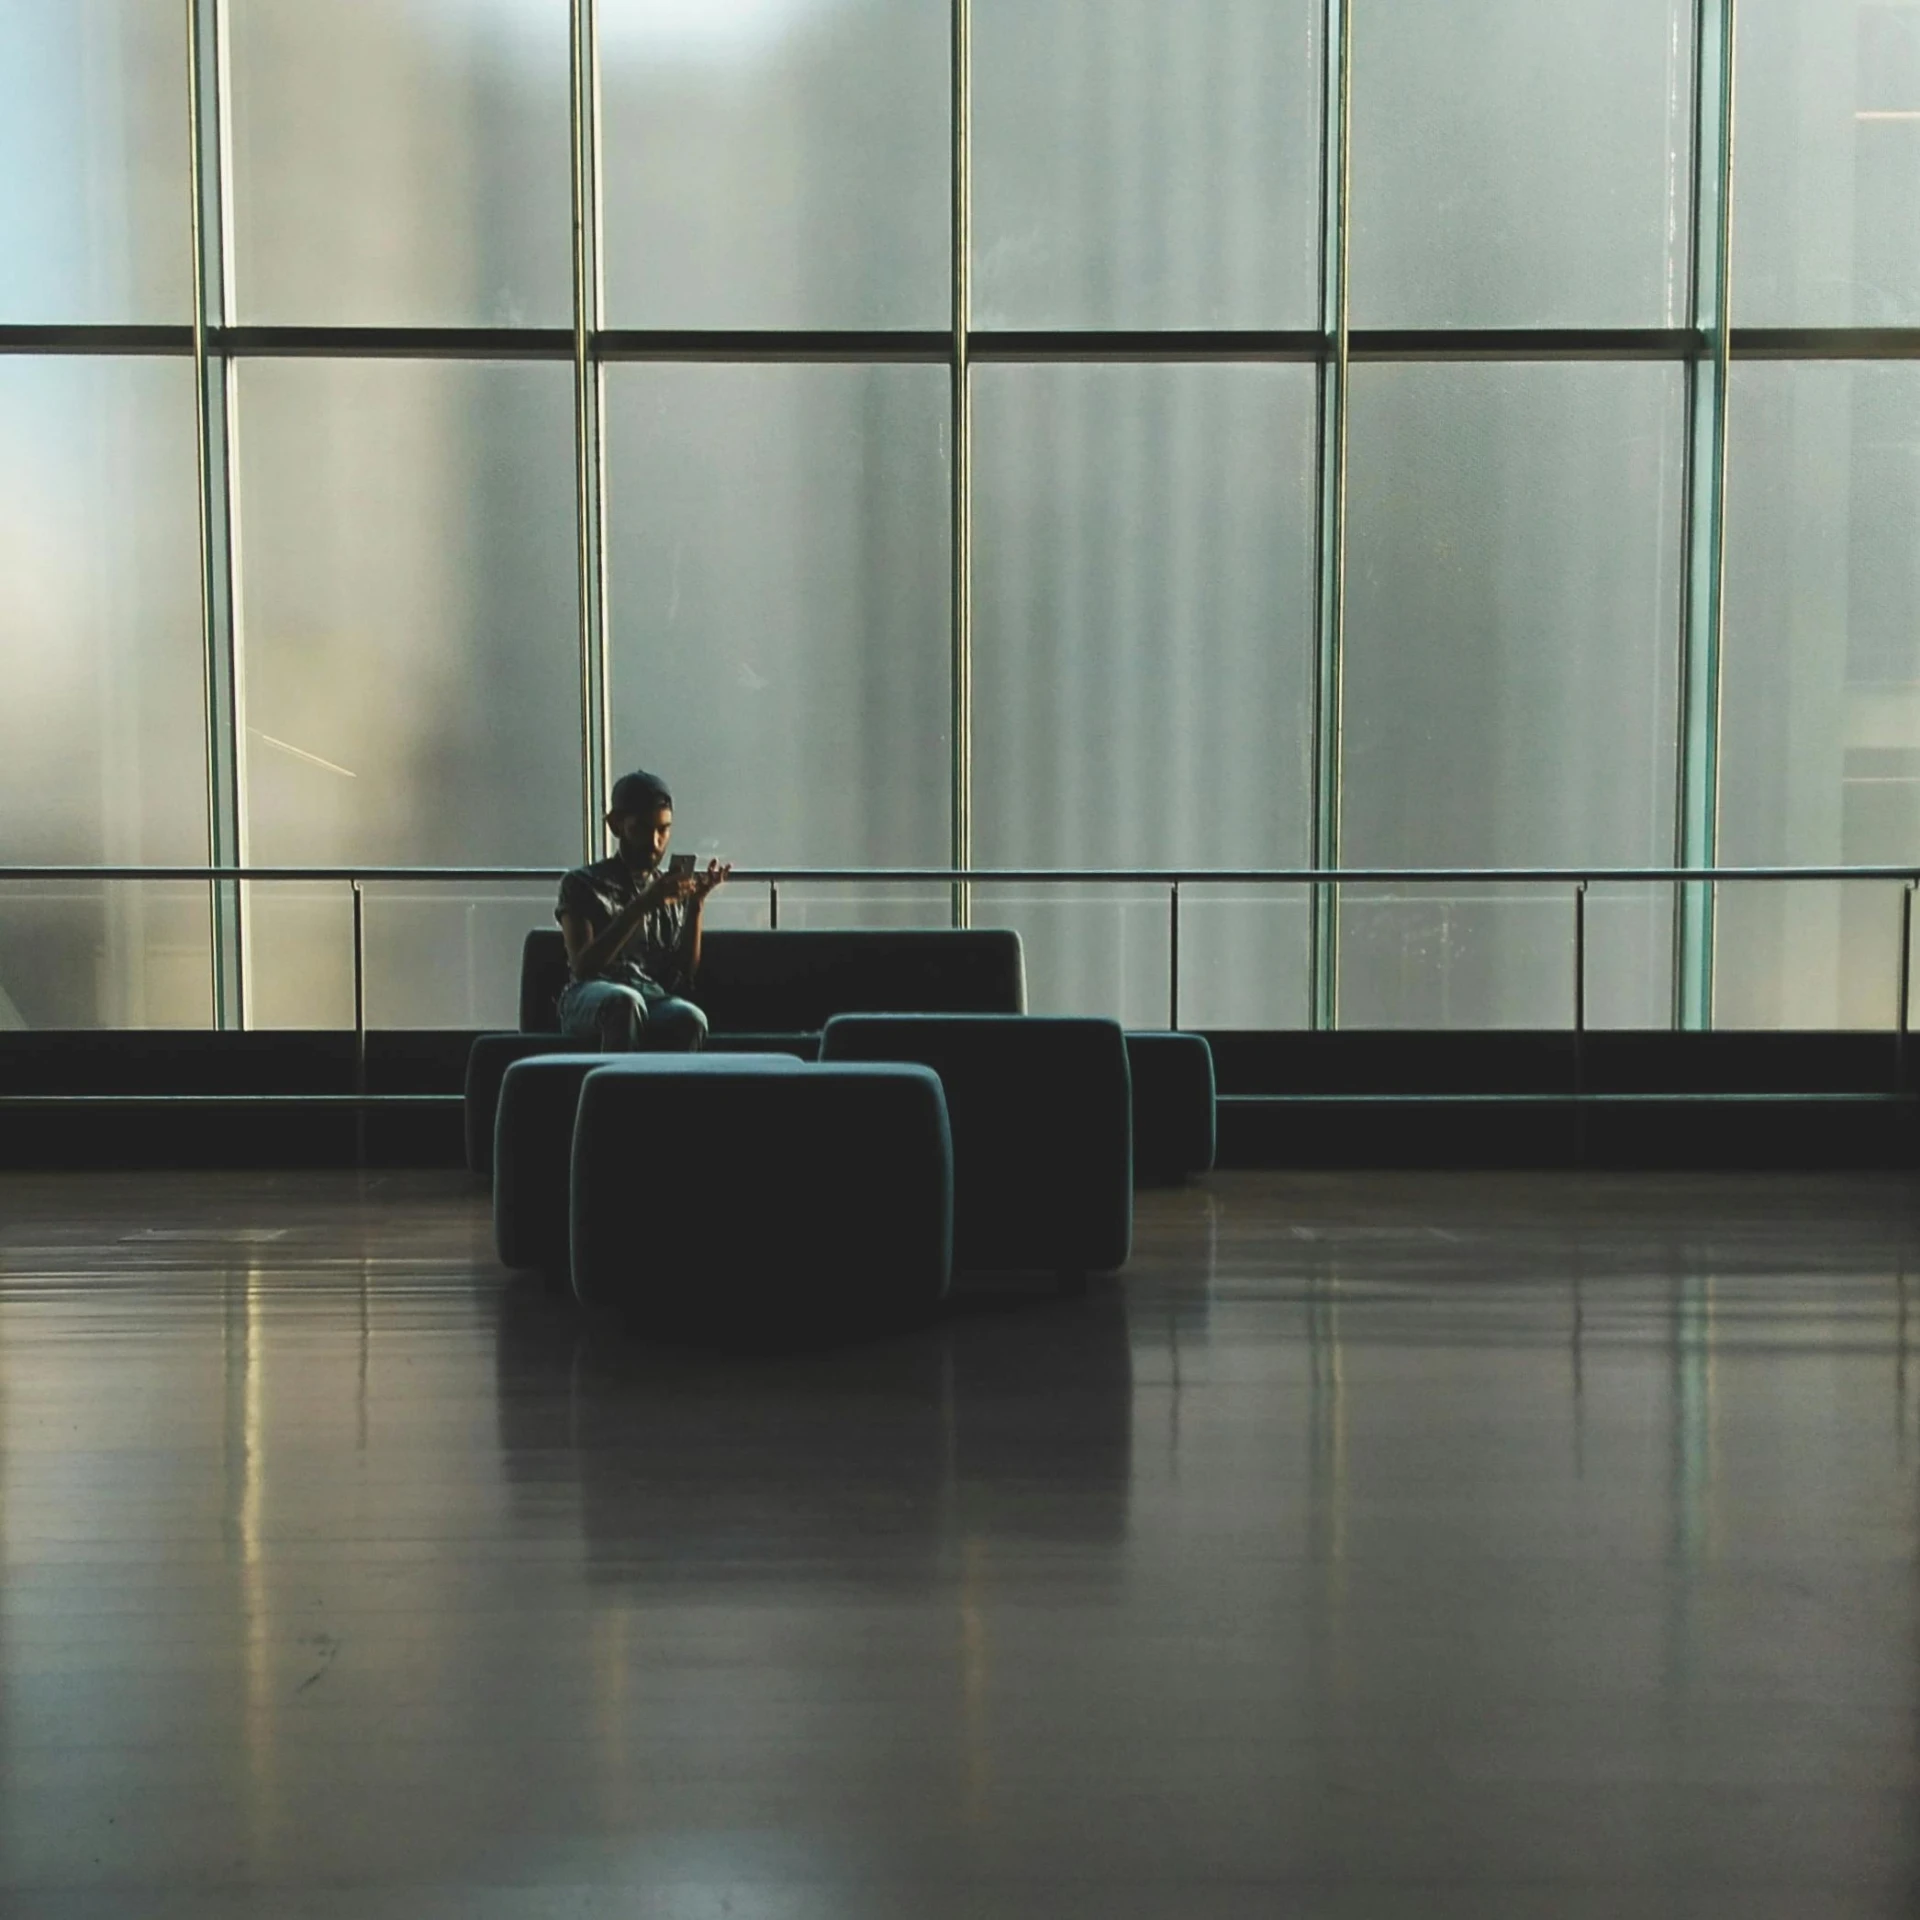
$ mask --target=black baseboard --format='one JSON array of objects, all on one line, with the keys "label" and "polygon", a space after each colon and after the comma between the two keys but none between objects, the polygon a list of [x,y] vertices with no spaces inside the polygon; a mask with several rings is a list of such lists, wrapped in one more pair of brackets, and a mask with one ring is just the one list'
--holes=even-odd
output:
[{"label": "black baseboard", "polygon": [[1219,1111],[1219,1166],[1234,1168],[1323,1168],[1898,1169],[1920,1165],[1920,1106],[1892,1096],[1761,1096],[1680,1094],[1641,1096],[1397,1096],[1296,1098],[1228,1097]]},{"label": "black baseboard", "polygon": [[155,1102],[135,1100],[0,1108],[0,1169],[242,1168],[465,1167],[463,1113],[459,1096],[390,1104],[335,1101],[305,1096],[245,1100],[186,1098]]},{"label": "black baseboard", "polygon": [[[1220,1089],[1219,1138],[1222,1167],[1911,1167],[1920,1159],[1920,1107],[1905,1089],[1920,1081],[1895,1035],[1868,1033],[1543,1033],[1536,1032],[1211,1032]],[[113,1032],[0,1034],[0,1167],[462,1166],[461,1099],[469,1031],[375,1032],[367,1035],[363,1085],[350,1032]]]}]

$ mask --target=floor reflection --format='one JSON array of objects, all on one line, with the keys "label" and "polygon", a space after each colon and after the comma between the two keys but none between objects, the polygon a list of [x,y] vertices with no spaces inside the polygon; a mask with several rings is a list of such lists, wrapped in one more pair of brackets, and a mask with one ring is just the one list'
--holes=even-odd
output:
[{"label": "floor reflection", "polygon": [[1132,1440],[1133,1369],[1127,1301],[1117,1285],[1101,1285],[1086,1299],[972,1296],[934,1325],[866,1343],[779,1357],[719,1356],[625,1339],[526,1279],[500,1293],[496,1324],[497,1408],[504,1477],[516,1505],[531,1513],[564,1494],[576,1502],[588,1570],[595,1579],[677,1588],[770,1581],[919,1587],[1028,1545],[1086,1549],[1085,1577],[1114,1578],[1127,1526]]},{"label": "floor reflection", "polygon": [[464,1181],[12,1182],[0,1226],[0,1912],[472,1916],[631,1911],[874,1920],[1322,1912],[1374,1916],[1739,1913],[1748,1920],[1920,1912],[1920,1563],[1908,1266],[1920,1237],[1907,1182],[1219,1176],[1204,1191],[1144,1197],[1135,1260],[1087,1300],[981,1299],[917,1334],[780,1359],[721,1358],[618,1341],[490,1261],[485,1209]]}]

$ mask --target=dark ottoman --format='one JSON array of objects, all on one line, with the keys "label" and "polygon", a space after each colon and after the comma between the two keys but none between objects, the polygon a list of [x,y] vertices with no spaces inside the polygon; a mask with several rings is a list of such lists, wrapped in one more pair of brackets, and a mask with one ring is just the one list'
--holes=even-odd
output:
[{"label": "dark ottoman", "polygon": [[1201,1034],[1172,1031],[1145,1031],[1126,1033],[1132,1085],[1135,1178],[1139,1183],[1174,1184],[1212,1170],[1216,1155],[1216,1078],[1210,1044]]},{"label": "dark ottoman", "polygon": [[701,1072],[644,1076],[611,1068],[588,1076],[580,1097],[572,1167],[572,1275],[581,1302],[617,1308],[642,1331],[752,1346],[897,1325],[930,1314],[947,1293],[952,1268],[953,1162],[945,1105],[936,1075],[911,1066],[802,1066],[780,1072],[743,1057],[706,1057]]},{"label": "dark ottoman", "polygon": [[464,1107],[466,1164],[471,1172],[483,1179],[491,1178],[495,1122],[501,1083],[508,1067],[520,1059],[571,1050],[570,1043],[553,1033],[499,1032],[478,1035],[472,1044],[467,1061]]},{"label": "dark ottoman", "polygon": [[1071,1284],[1087,1273],[1119,1268],[1130,1254],[1133,1204],[1130,1080],[1124,1034],[1116,1022],[1104,1019],[962,1014],[956,1015],[845,1015],[831,1020],[823,1032],[822,1061],[889,1060],[920,1062],[939,1073],[946,1094],[955,1160],[955,1264],[957,1270],[1051,1269]]},{"label": "dark ottoman", "polygon": [[[705,1055],[631,1054],[545,1051],[509,1064],[502,1078],[495,1122],[493,1211],[497,1254],[506,1267],[536,1269],[562,1285],[568,1277],[568,1196],[574,1125],[581,1085],[597,1069],[643,1074],[700,1072],[708,1065]],[[769,1072],[800,1072],[803,1064],[787,1055],[732,1056],[728,1064],[747,1058]]]}]

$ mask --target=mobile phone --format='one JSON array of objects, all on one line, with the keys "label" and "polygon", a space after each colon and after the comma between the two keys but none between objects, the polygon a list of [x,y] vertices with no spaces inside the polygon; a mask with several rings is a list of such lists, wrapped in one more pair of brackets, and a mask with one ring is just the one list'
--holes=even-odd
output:
[{"label": "mobile phone", "polygon": [[697,857],[691,853],[676,853],[670,856],[668,872],[670,878],[682,878],[693,876]]}]

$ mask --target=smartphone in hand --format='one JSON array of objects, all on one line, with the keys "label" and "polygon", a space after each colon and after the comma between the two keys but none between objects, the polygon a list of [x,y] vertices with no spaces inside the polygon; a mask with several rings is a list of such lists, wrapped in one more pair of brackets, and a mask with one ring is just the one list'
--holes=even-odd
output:
[{"label": "smartphone in hand", "polygon": [[668,871],[668,877],[674,879],[689,878],[693,876],[696,864],[696,856],[691,853],[676,853],[670,856]]}]

